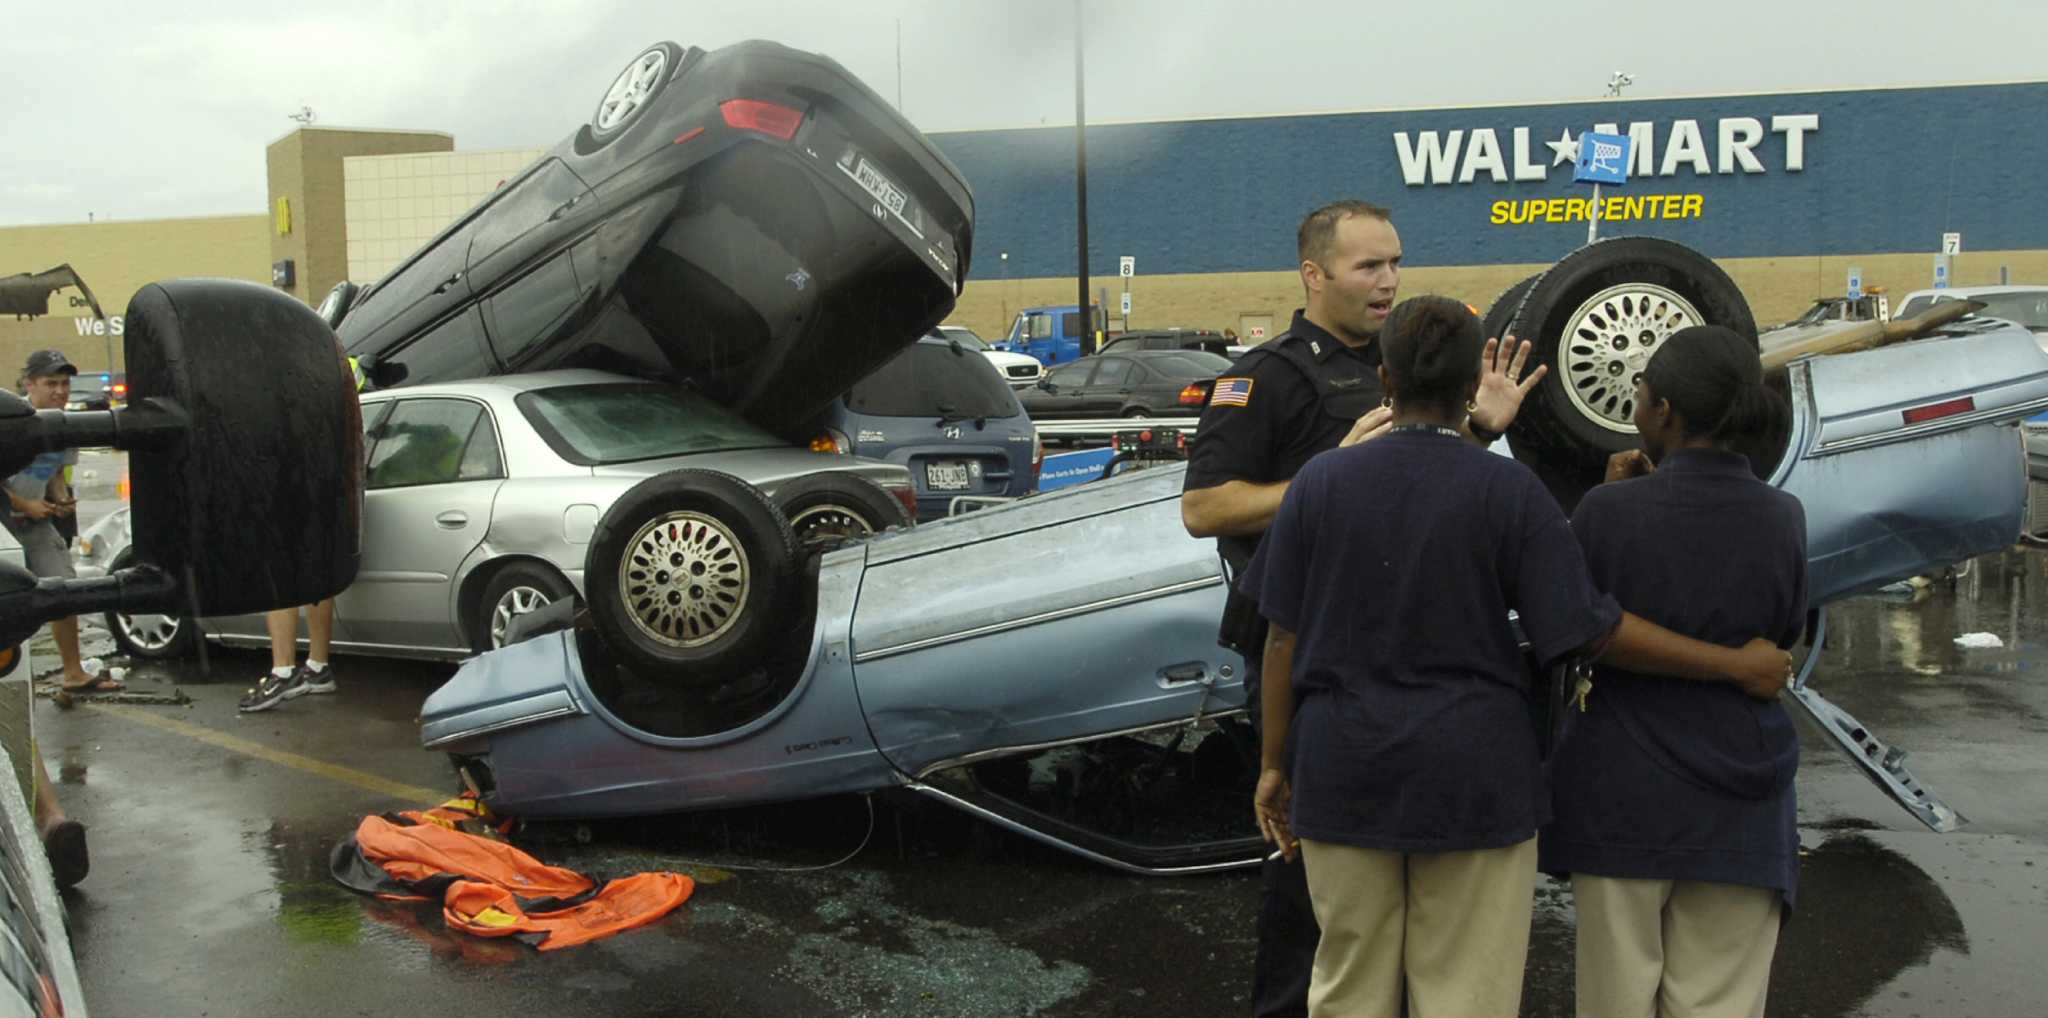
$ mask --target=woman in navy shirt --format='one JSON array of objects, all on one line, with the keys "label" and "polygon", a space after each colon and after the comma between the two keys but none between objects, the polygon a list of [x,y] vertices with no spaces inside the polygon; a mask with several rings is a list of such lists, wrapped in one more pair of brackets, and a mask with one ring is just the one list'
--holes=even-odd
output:
[{"label": "woman in navy shirt", "polygon": [[1311,1015],[1397,1015],[1405,994],[1415,1015],[1512,1016],[1519,1008],[1536,868],[1535,832],[1550,816],[1530,702],[1530,679],[1507,614],[1514,608],[1534,654],[1544,662],[1589,651],[1628,669],[1775,690],[1789,677],[1790,655],[1762,640],[1737,649],[1685,639],[1627,614],[1595,587],[1562,510],[1527,467],[1465,441],[1460,429],[1480,381],[1480,324],[1462,303],[1427,296],[1402,303],[1384,324],[1382,380],[1393,410],[1393,430],[1374,441],[1318,455],[1298,474],[1242,583],[1271,623],[1263,674],[1293,678],[1263,684],[1264,758],[1256,811],[1264,833],[1290,855],[1300,841],[1321,936],[1310,993]]},{"label": "woman in navy shirt", "polygon": [[[1728,687],[1668,680],[1612,666],[1597,668],[1581,710],[1568,711],[1566,733],[1552,762],[1555,821],[1542,832],[1541,868],[1571,878],[1577,907],[1577,998],[1579,1016],[1761,1016],[1781,917],[1794,898],[1798,865],[1793,780],[1799,759],[1796,732],[1784,706]],[[1653,473],[1600,486],[1585,496],[1572,519],[1596,583],[1629,609],[1682,634],[1723,642],[1761,632],[1785,647],[1797,641],[1807,607],[1805,520],[1799,500],[1760,481],[1742,450],[1784,433],[1790,410],[1763,382],[1755,347],[1727,329],[1698,326],[1676,333],[1651,360],[1637,389],[1634,414],[1645,452],[1618,456],[1609,476]]]}]

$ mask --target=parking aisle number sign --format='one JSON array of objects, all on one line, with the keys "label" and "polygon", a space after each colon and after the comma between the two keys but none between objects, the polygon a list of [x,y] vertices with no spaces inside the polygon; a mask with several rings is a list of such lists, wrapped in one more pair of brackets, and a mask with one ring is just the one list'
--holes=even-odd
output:
[{"label": "parking aisle number sign", "polygon": [[1947,255],[1955,255],[1960,253],[1961,241],[1961,234],[1957,232],[1948,232],[1943,234],[1942,247],[1942,254]]},{"label": "parking aisle number sign", "polygon": [[1119,260],[1119,276],[1126,278],[1134,277],[1134,256],[1121,256]]}]

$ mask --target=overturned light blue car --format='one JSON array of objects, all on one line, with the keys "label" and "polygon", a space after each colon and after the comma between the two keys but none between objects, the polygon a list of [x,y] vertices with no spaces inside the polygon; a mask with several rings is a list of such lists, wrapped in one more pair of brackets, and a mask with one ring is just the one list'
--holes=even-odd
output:
[{"label": "overturned light blue car", "polygon": [[[842,546],[813,559],[759,661],[713,674],[622,658],[590,624],[558,629],[471,660],[423,706],[423,744],[446,753],[495,810],[536,819],[669,813],[894,788],[937,799],[1025,835],[1114,867],[1141,873],[1189,873],[1256,862],[1261,848],[1248,822],[1242,661],[1215,640],[1226,586],[1213,542],[1188,537],[1179,517],[1183,467],[1149,469]],[[1808,512],[1812,602],[1817,606],[2013,544],[2029,510],[2020,420],[2048,408],[2048,358],[2032,333],[2004,321],[1965,319],[1935,336],[1868,351],[1792,362],[1783,379],[1795,420],[1769,481],[1800,497]],[[1961,820],[1903,766],[1902,756],[1811,687],[1812,653],[1789,695],[1868,775],[1931,829],[1950,830]]]}]

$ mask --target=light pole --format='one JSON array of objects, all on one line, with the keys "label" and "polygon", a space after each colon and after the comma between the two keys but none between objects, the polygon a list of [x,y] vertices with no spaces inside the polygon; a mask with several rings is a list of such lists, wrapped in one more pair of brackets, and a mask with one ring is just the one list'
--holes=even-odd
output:
[{"label": "light pole", "polygon": [[[1593,186],[1591,207],[1589,211],[1587,244],[1593,244],[1597,239],[1598,224],[1600,220],[1601,194],[1600,184],[1596,181]],[[1621,70],[1615,70],[1608,81],[1606,98],[1620,98],[1624,89],[1633,83],[1633,76]],[[1583,132],[1580,141],[1581,147],[1585,144]]]},{"label": "light pole", "polygon": [[1082,342],[1082,355],[1095,353],[1095,321],[1089,297],[1087,192],[1085,129],[1085,87],[1083,61],[1083,0],[1075,0],[1076,141],[1077,147],[1076,182],[1077,187],[1078,267],[1077,305],[1085,330]]}]

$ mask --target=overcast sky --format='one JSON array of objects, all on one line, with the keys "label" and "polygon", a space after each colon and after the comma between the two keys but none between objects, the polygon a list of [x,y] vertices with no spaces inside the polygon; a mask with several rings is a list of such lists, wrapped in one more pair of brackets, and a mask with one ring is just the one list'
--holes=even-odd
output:
[{"label": "overcast sky", "polygon": [[[664,39],[710,47],[757,36],[832,55],[888,98],[898,95],[897,45],[900,22],[902,108],[926,130],[1072,124],[1074,7],[1066,0],[664,0],[570,0],[487,3],[267,0],[110,4],[0,0],[0,225],[252,213],[266,209],[264,147],[296,126],[286,116],[307,104],[320,125],[445,130],[461,149],[550,146],[587,118],[610,80],[644,43]],[[1090,122],[1577,99],[1600,96],[1611,70],[1633,71],[1632,97],[2048,78],[2048,5],[2038,0],[1719,0],[1715,3],[1538,4],[1506,0],[1320,0],[1085,0]]]}]

